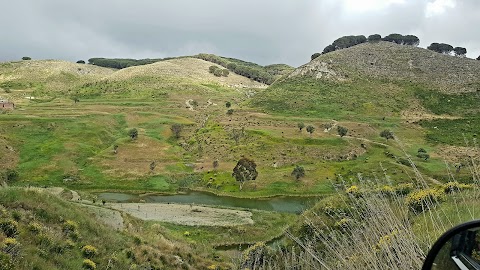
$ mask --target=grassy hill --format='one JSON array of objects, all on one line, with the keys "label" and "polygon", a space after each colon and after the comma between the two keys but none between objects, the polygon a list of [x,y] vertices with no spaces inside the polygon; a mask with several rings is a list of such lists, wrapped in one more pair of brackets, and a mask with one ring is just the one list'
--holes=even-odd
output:
[{"label": "grassy hill", "polygon": [[[237,197],[306,196],[328,196],[334,194],[334,188],[354,184],[360,175],[366,180],[375,182],[386,175],[390,186],[411,183],[417,172],[409,165],[412,160],[427,183],[438,185],[451,180],[452,168],[454,177],[461,182],[473,183],[471,173],[465,167],[469,162],[466,157],[480,158],[476,151],[463,142],[475,140],[480,127],[478,83],[479,61],[438,54],[419,48],[382,42],[363,44],[323,55],[295,70],[285,65],[261,66],[240,60],[220,57],[222,68],[233,63],[277,80],[270,86],[233,73],[223,78],[209,73],[209,67],[217,64],[197,58],[184,57],[116,70],[56,61],[26,61],[1,64],[0,96],[17,104],[16,110],[0,112],[0,177],[13,186],[60,187],[78,191],[89,196],[100,191],[119,191],[127,193],[175,193],[190,189]],[[219,228],[194,228],[173,224],[165,225],[166,233],[183,241],[185,231],[196,232],[186,241],[196,248],[205,242],[204,249],[194,250],[192,254],[214,253],[212,243],[221,243],[226,236],[233,244],[272,240],[296,219],[273,213],[253,213],[254,224],[249,227]],[[246,183],[242,191],[231,172],[241,157],[249,157],[255,161],[259,177]],[[40,195],[27,195],[20,189],[0,190],[18,197],[29,196],[42,202]],[[112,239],[125,238],[120,245],[130,247],[130,234],[122,235],[112,234]],[[52,201],[52,205],[63,205],[59,213],[67,212],[72,203]],[[380,137],[380,132],[392,131],[400,141]],[[304,175],[296,179],[291,173],[297,165],[304,169]],[[10,199],[1,203],[8,211],[19,208]],[[68,257],[76,266],[81,257],[78,249]],[[33,237],[28,232],[20,243],[34,247],[26,238]],[[128,132],[133,129],[138,130],[138,138],[131,138]],[[61,224],[56,221],[43,225],[61,228]],[[125,251],[110,248],[107,253],[121,253]],[[147,247],[142,256],[148,259],[150,252]],[[347,134],[339,134],[339,127],[346,128]],[[100,234],[92,229],[83,235]],[[9,219],[13,214],[9,212],[2,219]],[[262,236],[261,230],[270,232]],[[102,246],[96,239],[93,244]],[[32,221],[22,216],[21,220]]]},{"label": "grassy hill", "polygon": [[[110,216],[114,211],[90,204],[86,205],[71,202],[62,198],[71,192],[64,191],[58,195],[52,194],[45,189],[34,189],[0,188],[0,266],[5,270],[26,269],[139,269],[151,267],[155,269],[165,268],[172,269],[206,269],[211,265],[226,266],[227,264],[209,259],[207,253],[200,257],[201,251],[193,250],[185,240],[179,239],[172,235],[168,229],[157,223],[144,224],[127,216],[122,217],[118,215],[115,219]],[[95,262],[96,268],[89,268],[84,265],[85,258]],[[116,228],[109,225],[113,220],[122,224]],[[93,247],[93,251],[87,253],[85,246]]]}]

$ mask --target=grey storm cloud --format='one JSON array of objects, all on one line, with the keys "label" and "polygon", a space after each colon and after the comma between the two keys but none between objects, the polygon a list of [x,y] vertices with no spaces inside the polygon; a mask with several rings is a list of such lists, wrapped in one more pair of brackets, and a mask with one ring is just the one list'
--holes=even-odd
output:
[{"label": "grey storm cloud", "polygon": [[378,33],[384,36],[391,33],[414,34],[420,38],[422,48],[433,42],[443,42],[467,48],[469,57],[477,57],[480,52],[480,1],[474,0],[277,0],[140,0],[133,1],[121,0],[88,0],[80,1],[58,0],[0,0],[1,11],[0,52],[0,61],[17,60],[24,56],[30,56],[35,59],[63,59],[72,61],[94,57],[155,58],[171,56],[190,55],[203,52],[238,58],[263,64],[282,63],[298,66],[308,61],[312,53],[322,51],[324,47],[340,36]]}]

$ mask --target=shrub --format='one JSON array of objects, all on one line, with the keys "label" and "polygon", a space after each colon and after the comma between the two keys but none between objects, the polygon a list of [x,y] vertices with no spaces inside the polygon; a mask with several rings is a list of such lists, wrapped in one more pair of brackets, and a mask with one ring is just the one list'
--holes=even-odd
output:
[{"label": "shrub", "polygon": [[42,225],[36,222],[33,222],[29,224],[28,229],[31,232],[35,234],[37,234],[41,231],[42,227]]},{"label": "shrub", "polygon": [[31,57],[25,56],[21,58],[23,59],[21,60],[31,60]]},{"label": "shrub", "polygon": [[227,107],[225,108],[230,108],[231,106],[231,102],[229,101],[227,101],[225,105]]},{"label": "shrub", "polygon": [[294,176],[297,181],[302,177],[306,176],[305,175],[305,170],[302,166],[296,165],[291,174],[293,176]]},{"label": "shrub", "polygon": [[129,137],[133,140],[137,139],[138,137],[138,130],[135,128],[133,128],[129,130],[128,133]]},{"label": "shrub", "polygon": [[85,61],[83,60],[79,60],[75,63],[81,64],[85,64]]},{"label": "shrub", "polygon": [[223,69],[222,72],[222,76],[226,77],[230,74],[229,73],[228,69]]},{"label": "shrub", "polygon": [[346,135],[348,133],[348,129],[345,127],[341,126],[337,126],[337,133],[342,137]]},{"label": "shrub", "polygon": [[320,56],[322,54],[320,53],[315,53],[311,55],[311,60],[313,60]]},{"label": "shrub", "polygon": [[232,115],[234,111],[233,109],[228,109],[227,111],[227,115]]},{"label": "shrub", "polygon": [[209,73],[212,73],[212,75],[215,71],[216,69],[217,71],[218,67],[213,65],[209,67]]},{"label": "shrub", "polygon": [[354,185],[350,186],[350,187],[346,189],[346,193],[355,197],[359,197],[361,194],[359,187],[355,185]]},{"label": "shrub", "polygon": [[461,191],[466,189],[470,189],[474,187],[472,185],[457,183],[459,182],[449,182],[447,183],[446,183],[442,186],[445,193],[448,194]]},{"label": "shrub", "polygon": [[5,253],[13,257],[15,257],[19,255],[20,253],[20,245],[16,239],[14,238],[5,238],[0,245],[0,251]]},{"label": "shrub", "polygon": [[4,253],[0,252],[0,269],[5,270],[14,270],[15,268],[15,266],[10,256]]},{"label": "shrub", "polygon": [[65,220],[63,224],[63,232],[67,233],[72,232],[78,231],[77,230],[78,228],[78,224],[75,222],[71,220]]},{"label": "shrub", "polygon": [[214,69],[216,70],[212,73],[217,77],[221,77],[223,74],[222,70],[220,69]]},{"label": "shrub", "polygon": [[386,196],[391,196],[395,193],[395,189],[392,187],[388,185],[385,185],[381,187],[380,186],[379,191],[380,193]]},{"label": "shrub", "polygon": [[82,265],[83,268],[85,269],[92,270],[96,269],[96,263],[89,259],[84,259]]},{"label": "shrub", "polygon": [[396,194],[401,195],[406,195],[410,193],[413,190],[414,186],[412,183],[404,183],[397,185],[394,189]]},{"label": "shrub", "polygon": [[406,197],[405,201],[409,208],[415,212],[422,212],[429,209],[437,203],[444,199],[444,195],[443,190],[433,189],[426,189],[422,190],[418,190],[411,193]]},{"label": "shrub", "polygon": [[0,221],[0,228],[7,237],[15,237],[18,233],[18,224],[16,221],[12,220],[8,219],[10,220],[6,220]]},{"label": "shrub", "polygon": [[84,245],[86,246],[82,247],[82,253],[85,258],[92,258],[97,254],[97,250],[94,246],[90,245]]},{"label": "shrub", "polygon": [[389,130],[383,130],[380,134],[380,136],[387,139],[387,140],[389,139],[393,139],[394,137],[393,132]]}]

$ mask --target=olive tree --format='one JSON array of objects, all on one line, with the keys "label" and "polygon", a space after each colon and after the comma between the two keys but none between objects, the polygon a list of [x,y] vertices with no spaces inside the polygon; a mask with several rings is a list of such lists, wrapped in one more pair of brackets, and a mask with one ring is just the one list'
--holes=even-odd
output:
[{"label": "olive tree", "polygon": [[174,124],[173,124],[170,128],[172,132],[172,133],[176,139],[180,138],[181,131],[183,130],[183,125],[176,123]]},{"label": "olive tree", "polygon": [[345,127],[341,126],[337,126],[337,133],[342,137],[346,135],[348,131],[349,130]]},{"label": "olive tree", "polygon": [[138,137],[138,130],[135,128],[131,128],[133,129],[130,129],[128,133],[129,137],[133,140],[136,140]]},{"label": "olive tree", "polygon": [[258,174],[256,167],[257,166],[255,162],[251,159],[250,159],[243,157],[237,163],[234,169],[233,170],[232,176],[235,177],[236,181],[239,182],[239,189],[242,190],[243,188],[244,183],[248,181],[254,180],[257,178]]},{"label": "olive tree", "polygon": [[307,132],[311,134],[310,135],[315,131],[315,128],[312,126],[310,125],[306,127]]},{"label": "olive tree", "polygon": [[393,132],[389,130],[383,130],[382,132],[381,130],[380,136],[387,139],[387,140],[389,139],[393,139],[394,137]]},{"label": "olive tree", "polygon": [[303,167],[298,165],[296,165],[291,174],[293,176],[294,176],[297,181],[302,177],[306,176],[305,175],[305,171]]}]

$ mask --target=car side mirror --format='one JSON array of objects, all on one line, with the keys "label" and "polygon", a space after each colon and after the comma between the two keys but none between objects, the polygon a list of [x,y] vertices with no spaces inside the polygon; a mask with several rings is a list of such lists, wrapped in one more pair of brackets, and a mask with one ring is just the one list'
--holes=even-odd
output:
[{"label": "car side mirror", "polygon": [[480,220],[475,220],[461,224],[447,231],[435,242],[424,261],[423,270],[450,270],[454,269],[467,270],[476,269],[480,270]]}]

